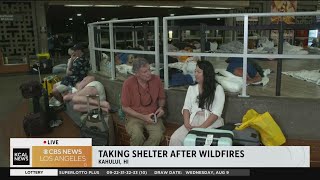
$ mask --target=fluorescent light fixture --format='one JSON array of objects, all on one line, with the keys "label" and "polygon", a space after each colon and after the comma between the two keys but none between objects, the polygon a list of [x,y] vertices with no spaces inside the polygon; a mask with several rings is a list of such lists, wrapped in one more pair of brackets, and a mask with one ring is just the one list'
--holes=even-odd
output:
[{"label": "fluorescent light fixture", "polygon": [[183,6],[160,6],[146,5],[136,5],[133,7],[145,7],[149,8],[147,7],[152,8],[180,8]]},{"label": "fluorescent light fixture", "polygon": [[63,6],[70,7],[92,7],[93,5],[79,4],[78,5],[74,4],[67,4],[69,5],[65,5]]},{"label": "fluorescent light fixture", "polygon": [[72,19],[74,18],[69,18],[70,21],[74,20]]},{"label": "fluorescent light fixture", "polygon": [[82,16],[82,14],[80,13],[78,13],[77,16]]},{"label": "fluorescent light fixture", "polygon": [[191,8],[202,9],[232,9],[232,8],[218,7],[193,7]]},{"label": "fluorescent light fixture", "polygon": [[170,14],[170,16],[175,16],[175,14]]},{"label": "fluorescent light fixture", "polygon": [[234,8],[221,7],[214,7],[214,9],[222,9],[229,10]]},{"label": "fluorescent light fixture", "polygon": [[191,8],[202,9],[214,9],[211,7],[193,7]]},{"label": "fluorescent light fixture", "polygon": [[137,5],[135,6],[133,7],[156,7],[158,6],[145,5]]},{"label": "fluorescent light fixture", "polygon": [[94,7],[120,7],[122,5],[94,5]]},{"label": "fluorescent light fixture", "polygon": [[181,6],[159,6],[159,8],[181,8]]},{"label": "fluorescent light fixture", "polygon": [[105,18],[101,18],[101,20],[105,20]]}]

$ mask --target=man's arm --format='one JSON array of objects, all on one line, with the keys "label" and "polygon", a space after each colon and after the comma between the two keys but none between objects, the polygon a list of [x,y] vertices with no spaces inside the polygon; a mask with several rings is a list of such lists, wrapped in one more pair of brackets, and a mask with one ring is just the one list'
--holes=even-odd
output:
[{"label": "man's arm", "polygon": [[158,104],[158,106],[163,108],[165,105],[165,99],[159,99]]},{"label": "man's arm", "polygon": [[165,113],[164,109],[165,103],[165,99],[159,99],[158,104],[159,107],[158,108],[155,113],[157,116],[158,117],[160,117],[164,115]]},{"label": "man's arm", "polygon": [[68,76],[73,74],[72,73],[71,69],[73,60],[72,57],[68,59],[67,67],[66,71],[66,75]]}]

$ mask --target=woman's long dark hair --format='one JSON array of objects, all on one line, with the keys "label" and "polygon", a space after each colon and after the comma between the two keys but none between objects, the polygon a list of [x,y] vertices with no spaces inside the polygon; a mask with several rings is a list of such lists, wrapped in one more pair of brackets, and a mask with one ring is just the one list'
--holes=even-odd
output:
[{"label": "woman's long dark hair", "polygon": [[203,70],[203,83],[202,88],[203,90],[201,94],[200,93],[198,97],[199,103],[199,108],[205,109],[209,109],[213,102],[215,94],[217,81],[216,82],[215,75],[215,71],[213,66],[210,62],[203,60],[197,62],[197,66],[202,70]]}]

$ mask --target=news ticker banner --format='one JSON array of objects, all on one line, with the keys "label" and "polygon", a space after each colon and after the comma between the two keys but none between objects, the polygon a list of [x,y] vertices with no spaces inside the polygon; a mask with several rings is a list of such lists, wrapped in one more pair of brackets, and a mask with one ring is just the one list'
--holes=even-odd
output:
[{"label": "news ticker banner", "polygon": [[91,139],[89,138],[10,138],[10,167],[15,168],[81,168],[85,167],[92,168],[96,167],[113,168],[137,168],[141,167],[160,168],[176,168],[201,167],[201,168],[228,167],[310,167],[310,146],[92,146]]},{"label": "news ticker banner", "polygon": [[136,169],[130,168],[131,169],[124,168],[118,169],[10,169],[10,175],[13,176],[250,176],[250,169],[220,169],[204,168],[198,169],[200,168],[174,169],[162,169],[154,168],[150,169],[142,168],[134,168]]}]

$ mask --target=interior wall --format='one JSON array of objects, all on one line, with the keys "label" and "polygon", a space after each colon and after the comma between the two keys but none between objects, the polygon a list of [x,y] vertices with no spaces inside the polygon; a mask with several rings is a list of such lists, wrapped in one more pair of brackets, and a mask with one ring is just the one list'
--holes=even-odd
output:
[{"label": "interior wall", "polygon": [[[35,40],[37,35],[34,29],[35,20],[33,16],[33,9],[34,7],[32,2],[22,2],[9,1],[5,2],[0,2],[0,13],[1,17],[0,22],[0,47],[3,53],[3,56],[8,58],[10,64],[10,60],[20,61],[23,63],[23,57],[36,54],[37,44]],[[18,60],[16,58],[21,58]]]}]

